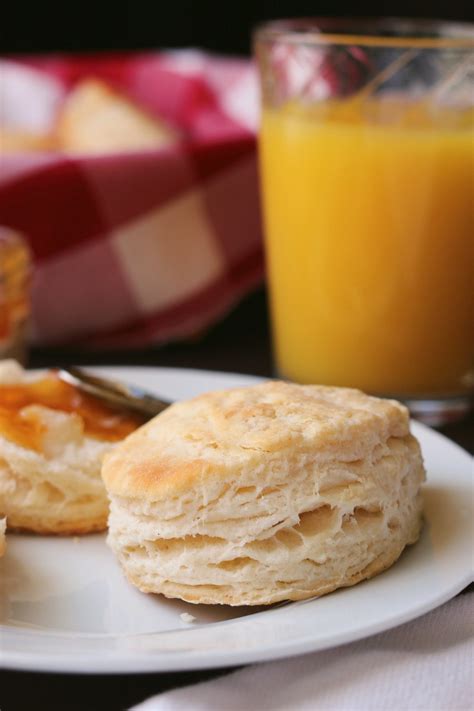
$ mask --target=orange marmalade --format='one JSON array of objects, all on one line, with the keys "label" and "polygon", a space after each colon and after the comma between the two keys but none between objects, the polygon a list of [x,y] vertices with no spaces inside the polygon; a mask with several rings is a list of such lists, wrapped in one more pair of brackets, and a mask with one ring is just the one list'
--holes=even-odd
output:
[{"label": "orange marmalade", "polygon": [[144,423],[145,419],[137,415],[113,408],[97,399],[82,392],[73,386],[61,380],[55,372],[51,371],[42,378],[28,383],[0,386],[0,435],[13,442],[24,447],[40,451],[44,427],[38,419],[24,417],[23,409],[31,405],[39,405],[67,413],[73,413],[81,417],[86,435],[99,440],[112,442],[121,440]]},{"label": "orange marmalade", "polygon": [[0,358],[14,358],[19,361],[24,360],[26,347],[26,338],[30,307],[29,289],[30,283],[31,261],[30,251],[24,239],[13,230],[0,226]]}]

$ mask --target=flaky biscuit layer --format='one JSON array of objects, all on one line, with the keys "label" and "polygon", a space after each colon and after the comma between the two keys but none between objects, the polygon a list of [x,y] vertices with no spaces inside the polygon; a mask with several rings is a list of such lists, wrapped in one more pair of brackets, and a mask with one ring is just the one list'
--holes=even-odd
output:
[{"label": "flaky biscuit layer", "polygon": [[[0,516],[7,516],[9,528],[40,533],[73,534],[104,530],[107,526],[108,500],[100,475],[103,455],[114,446],[109,442],[101,442],[85,435],[82,419],[76,415],[36,405],[23,408],[23,416],[36,422],[42,433],[42,447],[40,452],[21,446],[0,435]],[[12,361],[2,361],[0,365],[0,384],[16,384],[29,377],[20,366]]]},{"label": "flaky biscuit layer", "polygon": [[273,383],[208,394],[177,404],[134,433],[107,456],[102,472],[111,500],[108,538],[128,578],[143,591],[160,593],[192,602],[256,605],[319,595],[372,576],[394,563],[406,545],[418,539],[421,519],[420,485],[425,476],[419,446],[409,432],[407,410],[399,403],[369,397],[355,390]]}]

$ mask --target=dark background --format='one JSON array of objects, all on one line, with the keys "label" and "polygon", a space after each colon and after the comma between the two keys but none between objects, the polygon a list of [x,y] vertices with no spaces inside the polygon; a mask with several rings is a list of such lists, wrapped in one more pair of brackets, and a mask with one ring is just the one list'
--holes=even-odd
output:
[{"label": "dark background", "polygon": [[474,16],[474,4],[463,0],[454,0],[441,2],[422,0],[391,0],[387,2],[330,0],[313,1],[303,0],[152,0],[110,0],[56,2],[35,0],[2,0],[0,14],[0,52],[7,53],[18,52],[75,51],[199,46],[221,53],[245,54],[249,52],[251,32],[255,25],[267,19],[303,16],[393,16],[419,17],[458,20],[472,20]]}]

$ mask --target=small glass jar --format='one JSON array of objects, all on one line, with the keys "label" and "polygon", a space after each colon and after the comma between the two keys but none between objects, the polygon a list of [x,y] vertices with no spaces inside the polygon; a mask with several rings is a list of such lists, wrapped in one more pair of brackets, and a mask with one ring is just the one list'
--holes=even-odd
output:
[{"label": "small glass jar", "polygon": [[24,363],[27,355],[27,330],[30,313],[30,282],[32,261],[29,247],[22,236],[10,228],[0,226],[0,359],[13,358]]}]

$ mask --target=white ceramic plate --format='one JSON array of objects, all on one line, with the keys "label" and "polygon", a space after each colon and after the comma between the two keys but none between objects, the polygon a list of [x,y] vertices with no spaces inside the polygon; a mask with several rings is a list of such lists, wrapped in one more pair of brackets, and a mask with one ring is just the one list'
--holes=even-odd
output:
[{"label": "white ceramic plate", "polygon": [[[411,620],[448,600],[472,581],[473,504],[472,499],[472,459],[466,452],[436,432],[414,422],[413,431],[421,443],[428,473],[425,495],[426,524],[420,542],[409,548],[392,568],[372,580],[321,598],[265,609],[196,606],[138,592],[123,577],[101,534],[77,539],[9,535],[6,555],[0,562],[0,663],[4,668],[51,671],[103,673],[187,670],[263,661],[331,647],[371,635]],[[255,383],[257,378],[200,371],[152,368],[99,368],[95,371],[140,385],[166,398],[180,399],[213,389]],[[180,614],[187,611],[197,619],[191,624],[181,621]]]}]

